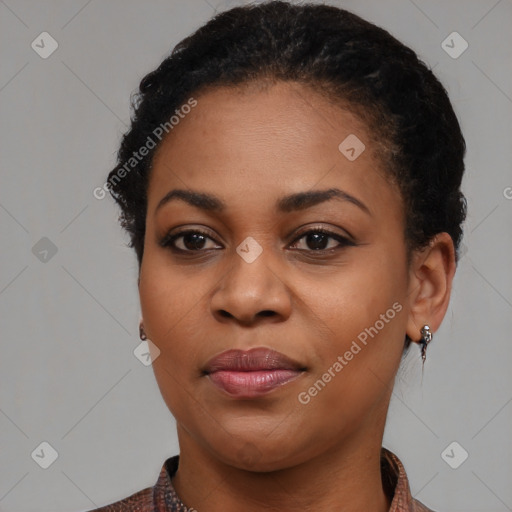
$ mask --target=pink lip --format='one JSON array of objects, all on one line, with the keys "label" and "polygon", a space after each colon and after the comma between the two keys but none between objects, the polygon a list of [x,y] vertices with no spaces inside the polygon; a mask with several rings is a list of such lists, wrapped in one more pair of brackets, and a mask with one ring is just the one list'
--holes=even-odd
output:
[{"label": "pink lip", "polygon": [[211,359],[207,364],[204,370],[211,382],[216,386],[230,395],[239,398],[254,398],[265,394],[295,379],[302,374],[305,368],[295,361],[276,351],[265,348],[256,348],[248,351],[236,350],[228,350]]}]

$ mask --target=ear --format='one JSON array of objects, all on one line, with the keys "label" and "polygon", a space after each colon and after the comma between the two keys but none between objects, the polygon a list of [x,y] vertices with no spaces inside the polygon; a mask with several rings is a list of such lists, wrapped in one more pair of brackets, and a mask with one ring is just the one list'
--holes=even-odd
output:
[{"label": "ear", "polygon": [[435,332],[439,327],[446,313],[450,299],[452,283],[456,268],[454,245],[452,239],[448,233],[443,232],[436,235],[430,242],[428,247],[413,254],[410,270],[408,295],[409,313],[407,324],[407,335],[414,341],[419,341],[421,337],[420,329],[426,324],[430,326],[431,331]]}]

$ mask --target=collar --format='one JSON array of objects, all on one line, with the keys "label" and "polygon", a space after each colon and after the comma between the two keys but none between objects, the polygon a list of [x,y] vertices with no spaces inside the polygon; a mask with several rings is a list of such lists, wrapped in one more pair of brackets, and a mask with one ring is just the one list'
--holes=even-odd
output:
[{"label": "collar", "polygon": [[[403,464],[395,454],[383,447],[381,448],[381,470],[384,488],[389,497],[393,499],[391,505],[389,512],[434,512],[418,501],[414,499],[411,494],[409,483]],[[166,460],[163,466],[155,489],[157,489],[155,496],[155,512],[194,512],[194,509],[188,508],[180,500],[172,484],[171,478],[173,477],[177,470],[179,462],[179,456],[177,455]],[[156,507],[159,503],[160,508]]]},{"label": "collar", "polygon": [[[155,485],[142,490],[120,501],[96,510],[96,512],[197,512],[194,508],[189,508],[182,502],[174,488],[171,480],[177,471],[179,463],[179,454],[169,458],[164,462]],[[403,465],[397,456],[382,446],[381,453],[381,471],[384,490],[392,500],[389,512],[434,512],[412,497],[407,476]]]},{"label": "collar", "polygon": [[383,447],[381,448],[381,471],[383,483],[385,491],[392,500],[389,512],[434,512],[417,500],[412,497],[408,479],[403,464],[395,454]]}]

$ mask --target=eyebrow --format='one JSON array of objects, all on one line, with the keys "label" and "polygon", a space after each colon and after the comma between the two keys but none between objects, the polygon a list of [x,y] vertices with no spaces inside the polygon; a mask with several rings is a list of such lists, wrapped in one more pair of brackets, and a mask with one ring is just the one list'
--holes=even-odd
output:
[{"label": "eyebrow", "polygon": [[[333,199],[344,201],[355,205],[368,214],[371,215],[369,208],[360,200],[346,192],[337,188],[332,188],[325,190],[316,190],[296,193],[280,198],[277,202],[276,206],[279,212],[286,213],[303,210]],[[181,189],[173,189],[166,194],[159,202],[155,210],[155,215],[165,205],[174,200],[181,200],[193,206],[206,211],[217,212],[223,212],[227,207],[226,203],[216,196],[206,193]]]}]

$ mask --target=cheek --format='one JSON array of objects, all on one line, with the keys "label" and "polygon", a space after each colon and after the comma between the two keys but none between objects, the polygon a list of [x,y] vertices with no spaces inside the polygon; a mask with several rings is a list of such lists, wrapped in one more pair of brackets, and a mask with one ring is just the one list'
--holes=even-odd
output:
[{"label": "cheek", "polygon": [[191,283],[179,278],[178,274],[174,277],[170,268],[160,268],[156,265],[151,265],[148,259],[148,266],[141,274],[139,290],[142,314],[148,339],[156,346],[159,352],[152,365],[156,380],[166,404],[173,414],[187,409],[187,399],[194,390],[188,388],[198,373],[197,349],[192,342],[197,335],[198,324],[197,313],[201,300],[201,290],[197,290]]},{"label": "cheek", "polygon": [[[396,269],[399,265],[387,260],[391,258],[384,253],[375,255],[369,254],[363,254],[349,267],[325,282],[320,294],[317,289],[311,296],[316,298],[317,307],[322,316],[333,328],[333,334],[346,342],[347,338],[354,338],[364,329],[371,326],[398,301],[403,307],[404,295],[407,289],[406,273]],[[397,307],[390,311],[388,316],[392,316],[394,321]],[[396,324],[400,322],[388,322]]]},{"label": "cheek", "polygon": [[350,403],[355,408],[372,399],[383,390],[394,377],[402,354],[406,320],[405,310],[406,272],[395,262],[400,261],[400,255],[386,256],[386,251],[376,257],[368,251],[368,257],[362,256],[355,265],[325,283],[312,297],[318,297],[314,306],[318,316],[326,326],[326,343],[317,344],[315,373],[311,377],[309,384],[320,379],[328,382],[325,392],[320,382],[325,402],[340,406],[340,401]]},{"label": "cheek", "polygon": [[158,345],[162,345],[161,349],[176,336],[176,331],[180,332],[193,322],[195,309],[207,290],[201,288],[200,283],[186,275],[179,267],[171,266],[165,257],[149,250],[144,256],[143,264],[141,268],[139,291],[142,315],[148,338]]},{"label": "cheek", "polygon": [[198,289],[191,280],[183,277],[183,273],[172,268],[159,255],[155,257],[149,250],[144,256],[144,262],[141,268],[139,291],[142,315],[146,333],[149,339],[159,350],[157,357],[153,359],[152,368],[162,396],[172,414],[182,419],[189,416],[190,397],[194,394],[193,388],[189,388],[197,366],[196,353],[197,347],[187,341],[197,338],[197,313],[205,290]]}]

